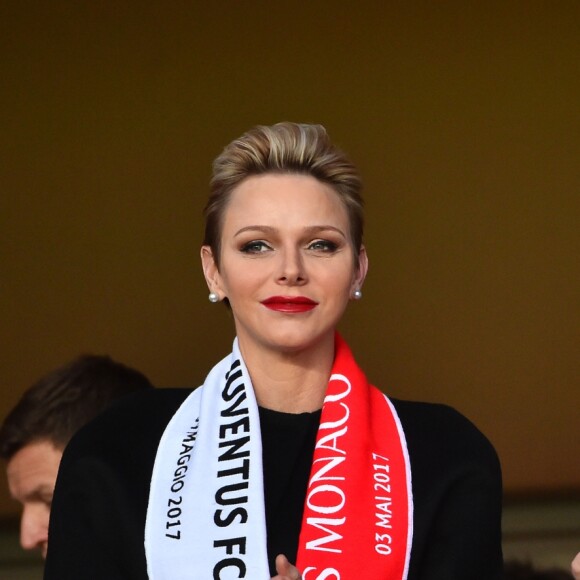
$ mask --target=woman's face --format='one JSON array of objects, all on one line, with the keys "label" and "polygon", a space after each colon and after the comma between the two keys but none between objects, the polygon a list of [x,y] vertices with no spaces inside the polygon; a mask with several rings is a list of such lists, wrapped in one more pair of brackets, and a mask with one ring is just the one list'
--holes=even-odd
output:
[{"label": "woman's face", "polygon": [[335,328],[341,317],[354,290],[361,287],[367,268],[367,260],[364,248],[360,252],[359,267],[355,270],[347,210],[331,187],[310,176],[289,174],[265,174],[247,178],[233,191],[224,215],[221,239],[221,258],[219,272],[207,245],[202,248],[202,259],[208,286],[222,298],[228,298],[234,315],[236,330],[242,348],[272,348],[285,351],[296,351],[311,346],[321,340],[333,340]]}]

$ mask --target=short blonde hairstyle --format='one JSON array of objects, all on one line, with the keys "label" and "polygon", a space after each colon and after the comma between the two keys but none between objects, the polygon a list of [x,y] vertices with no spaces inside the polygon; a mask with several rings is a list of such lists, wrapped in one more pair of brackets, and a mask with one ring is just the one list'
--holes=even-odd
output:
[{"label": "short blonde hairstyle", "polygon": [[256,126],[226,146],[221,154],[214,160],[209,199],[204,211],[205,223],[205,232],[203,244],[211,247],[215,262],[219,269],[223,218],[232,191],[247,177],[269,173],[295,173],[309,175],[332,187],[343,203],[348,213],[351,239],[356,266],[362,244],[364,220],[363,216],[362,183],[356,168],[346,155],[331,142],[325,128],[321,125],[315,125],[284,122],[269,126]]}]

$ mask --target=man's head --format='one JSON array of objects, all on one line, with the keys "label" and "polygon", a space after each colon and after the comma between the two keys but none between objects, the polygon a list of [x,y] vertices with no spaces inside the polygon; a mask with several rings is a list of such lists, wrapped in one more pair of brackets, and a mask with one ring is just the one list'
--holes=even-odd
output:
[{"label": "man's head", "polygon": [[153,387],[147,378],[139,372],[114,361],[106,356],[85,355],[47,374],[29,388],[5,419],[0,428],[0,456],[8,462],[7,469],[8,483],[11,495],[23,505],[20,539],[22,547],[26,549],[38,548],[46,556],[50,507],[60,460],[65,446],[75,433],[119,397],[140,390]]}]

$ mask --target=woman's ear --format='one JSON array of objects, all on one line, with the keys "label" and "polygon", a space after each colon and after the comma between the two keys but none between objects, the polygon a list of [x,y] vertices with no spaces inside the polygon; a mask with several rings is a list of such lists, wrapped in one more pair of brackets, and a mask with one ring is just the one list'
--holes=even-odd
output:
[{"label": "woman's ear", "polygon": [[200,252],[203,271],[209,291],[219,294],[222,299],[224,296],[221,283],[221,277],[210,246],[205,245],[201,247],[201,252]]},{"label": "woman's ear", "polygon": [[359,251],[358,262],[358,266],[354,276],[353,285],[352,291],[361,290],[368,271],[369,264],[366,249],[364,245],[362,245]]}]

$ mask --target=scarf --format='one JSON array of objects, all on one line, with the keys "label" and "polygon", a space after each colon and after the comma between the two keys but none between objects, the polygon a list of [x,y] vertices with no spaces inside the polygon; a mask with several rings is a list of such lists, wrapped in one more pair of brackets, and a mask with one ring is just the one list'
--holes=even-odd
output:
[{"label": "scarf", "polygon": [[[262,450],[258,408],[250,378],[235,339],[232,352],[213,368],[202,385],[186,399],[169,422],[159,443],[152,475],[145,531],[145,549],[150,580],[232,579],[269,580],[262,468]],[[337,334],[334,361],[324,401],[306,496],[296,565],[305,580],[356,580],[363,578],[402,580],[407,578],[412,539],[413,510],[410,466],[404,434],[394,407],[386,396],[369,383],[357,365],[346,343]]]}]

